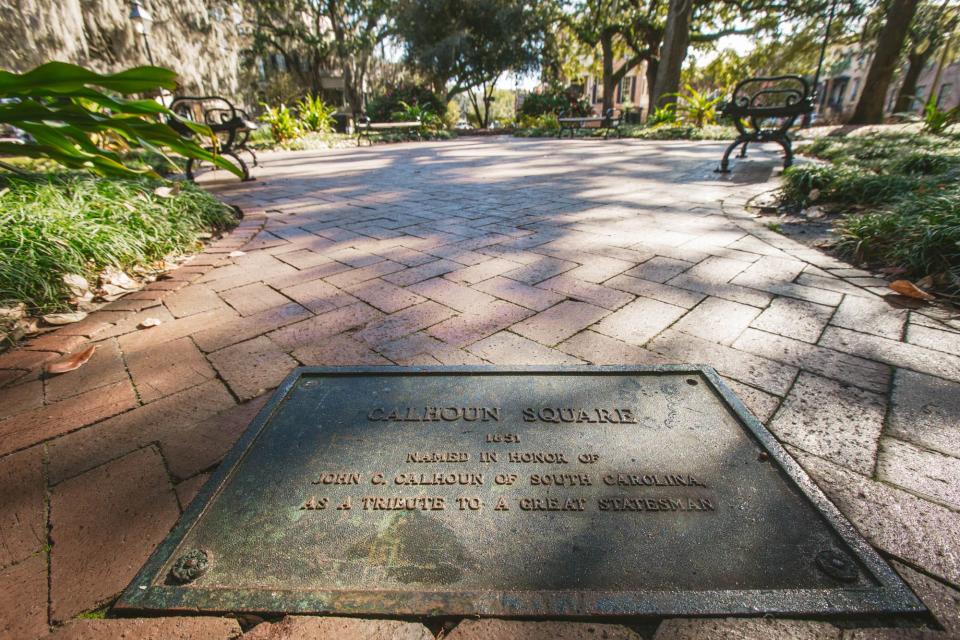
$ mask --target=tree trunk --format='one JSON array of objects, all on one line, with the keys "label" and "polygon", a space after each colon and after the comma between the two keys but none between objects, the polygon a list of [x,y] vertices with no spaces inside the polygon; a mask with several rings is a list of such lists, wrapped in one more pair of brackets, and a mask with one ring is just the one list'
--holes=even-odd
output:
[{"label": "tree trunk", "polygon": [[886,21],[877,39],[874,56],[864,83],[855,111],[849,121],[852,124],[882,124],[885,99],[891,81],[911,22],[920,0],[891,0]]},{"label": "tree trunk", "polygon": [[344,96],[350,109],[350,113],[355,117],[363,111],[362,96],[362,92],[357,91],[357,81],[362,79],[356,78],[352,65],[348,62],[343,65]]},{"label": "tree trunk", "polygon": [[659,66],[659,59],[656,57],[652,57],[647,60],[647,65],[645,74],[648,94],[647,115],[648,119],[652,115],[656,108],[654,101],[654,94],[653,89]]},{"label": "tree trunk", "polygon": [[437,95],[442,97],[447,95],[446,88],[446,80],[435,76],[431,81],[432,89]]},{"label": "tree trunk", "polygon": [[485,128],[484,115],[481,111],[475,90],[472,89],[467,92],[469,100],[474,111],[478,127],[482,129]]},{"label": "tree trunk", "polygon": [[667,94],[676,94],[679,90],[683,63],[686,56],[690,37],[690,25],[693,7],[693,0],[670,0],[666,25],[657,71],[651,93],[651,104],[655,107],[676,101],[676,97]]},{"label": "tree trunk", "polygon": [[613,31],[605,29],[601,35],[602,65],[603,64],[603,84],[602,115],[614,106],[614,88],[613,67],[614,63],[613,42]]},{"label": "tree trunk", "polygon": [[909,64],[898,92],[896,102],[894,108],[894,113],[903,113],[912,111],[913,104],[916,97],[917,82],[929,58],[933,48],[929,47],[924,52],[920,53],[911,52],[908,58]]}]

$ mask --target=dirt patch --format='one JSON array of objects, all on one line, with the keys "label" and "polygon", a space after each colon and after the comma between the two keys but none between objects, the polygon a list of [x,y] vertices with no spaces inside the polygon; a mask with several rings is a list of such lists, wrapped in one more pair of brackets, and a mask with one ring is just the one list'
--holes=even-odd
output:
[{"label": "dirt patch", "polygon": [[797,212],[782,210],[775,192],[768,192],[759,195],[748,202],[745,208],[756,220],[768,228],[806,246],[819,249],[837,257],[843,257],[830,250],[839,238],[834,231],[834,225],[843,215],[816,205]]}]

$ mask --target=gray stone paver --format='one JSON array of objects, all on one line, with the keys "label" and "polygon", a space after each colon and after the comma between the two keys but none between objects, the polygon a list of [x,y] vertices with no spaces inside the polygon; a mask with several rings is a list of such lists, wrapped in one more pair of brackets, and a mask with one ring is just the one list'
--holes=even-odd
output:
[{"label": "gray stone paver", "polygon": [[807,342],[814,343],[819,339],[825,326],[833,314],[833,308],[787,297],[778,297],[751,323],[752,327],[765,331]]},{"label": "gray stone paver", "polygon": [[877,478],[883,481],[903,488],[927,499],[938,502],[952,509],[960,510],[960,460],[952,457],[920,448],[908,443],[892,438],[883,438],[880,442],[880,446],[877,464]]},{"label": "gray stone paver", "polygon": [[871,475],[874,465],[878,440],[882,431],[886,402],[886,397],[802,371],[790,393],[768,426],[780,440],[865,475]]},{"label": "gray stone paver", "polygon": [[[713,174],[721,143],[464,139],[451,142],[288,154],[265,154],[255,182],[208,185],[246,213],[240,227],[158,283],[73,324],[0,356],[0,486],[23,485],[17,500],[0,502],[0,618],[20,611],[15,626],[1,618],[0,634],[26,635],[113,597],[161,535],[261,407],[268,393],[295,364],[327,365],[699,363],[715,367],[756,416],[769,424],[865,536],[893,559],[902,559],[921,573],[898,564],[949,631],[958,629],[947,605],[960,583],[960,322],[935,309],[905,312],[885,303],[879,280],[862,270],[761,227],[742,207],[750,197],[775,187],[773,157],[758,151],[729,178]],[[85,516],[69,510],[93,490],[133,503],[147,495],[159,510],[126,524],[143,532],[80,599],[67,597],[72,572],[87,572],[83,549],[108,546],[116,533],[99,526],[82,540],[69,539]],[[656,637],[898,637],[878,630],[842,630],[820,621],[676,621],[662,625]],[[86,367],[56,378],[40,379],[41,364],[92,341],[99,349]],[[78,620],[63,628],[77,634],[137,633],[137,627]],[[310,633],[317,623],[308,619],[253,628],[255,634]],[[498,625],[470,624],[458,630],[490,636]],[[52,530],[56,537],[52,577],[46,551]],[[125,476],[140,478],[128,487],[110,487]],[[150,330],[137,328],[146,317],[162,321]],[[500,624],[517,633],[547,629]],[[580,630],[559,625],[551,637]]]},{"label": "gray stone paver", "polygon": [[960,384],[920,373],[899,369],[895,376],[892,404],[888,425],[888,434],[941,453],[960,459]]}]

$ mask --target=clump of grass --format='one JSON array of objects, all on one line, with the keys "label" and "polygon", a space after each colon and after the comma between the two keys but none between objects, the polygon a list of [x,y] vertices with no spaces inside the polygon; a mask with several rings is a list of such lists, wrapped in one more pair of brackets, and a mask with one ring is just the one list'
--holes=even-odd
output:
[{"label": "clump of grass", "polygon": [[789,207],[802,208],[812,203],[811,192],[819,192],[817,200],[847,206],[866,206],[887,203],[903,194],[917,190],[925,181],[922,176],[877,173],[861,166],[842,164],[817,165],[807,164],[793,167],[784,172],[782,202]]},{"label": "clump of grass", "polygon": [[847,216],[835,226],[841,238],[837,246],[841,251],[863,261],[905,267],[911,275],[944,274],[948,289],[960,290],[960,186],[953,185],[899,199],[889,206],[858,215]]},{"label": "clump of grass", "polygon": [[781,201],[786,207],[799,209],[815,201],[843,214],[835,226],[840,239],[836,246],[840,253],[859,262],[890,267],[904,267],[910,277],[936,276],[941,287],[950,292],[960,291],[960,169],[960,139],[948,136],[907,134],[877,134],[869,136],[821,138],[801,148],[800,152],[828,161],[824,164],[801,164],[784,171]]},{"label": "clump of grass", "polygon": [[621,137],[651,140],[732,140],[738,134],[732,126],[718,125],[706,125],[702,127],[697,127],[692,125],[674,124],[663,124],[654,126],[638,125],[626,125],[621,128]]},{"label": "clump of grass", "polygon": [[23,302],[35,313],[64,309],[67,292],[61,278],[68,273],[82,274],[92,280],[108,265],[124,269],[198,249],[200,233],[225,229],[235,224],[235,213],[209,194],[190,184],[182,184],[179,192],[164,198],[153,192],[161,183],[149,180],[127,179],[105,179],[86,174],[61,173],[0,176],[0,307]]}]

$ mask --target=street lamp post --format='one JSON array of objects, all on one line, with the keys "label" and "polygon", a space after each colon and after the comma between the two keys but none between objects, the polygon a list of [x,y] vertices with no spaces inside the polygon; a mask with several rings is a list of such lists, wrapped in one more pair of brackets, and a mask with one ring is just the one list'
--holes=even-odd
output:
[{"label": "street lamp post", "polygon": [[133,0],[129,17],[133,24],[136,33],[142,35],[148,59],[151,65],[155,65],[149,43],[148,34],[153,20],[148,10],[142,6],[138,0]]}]

